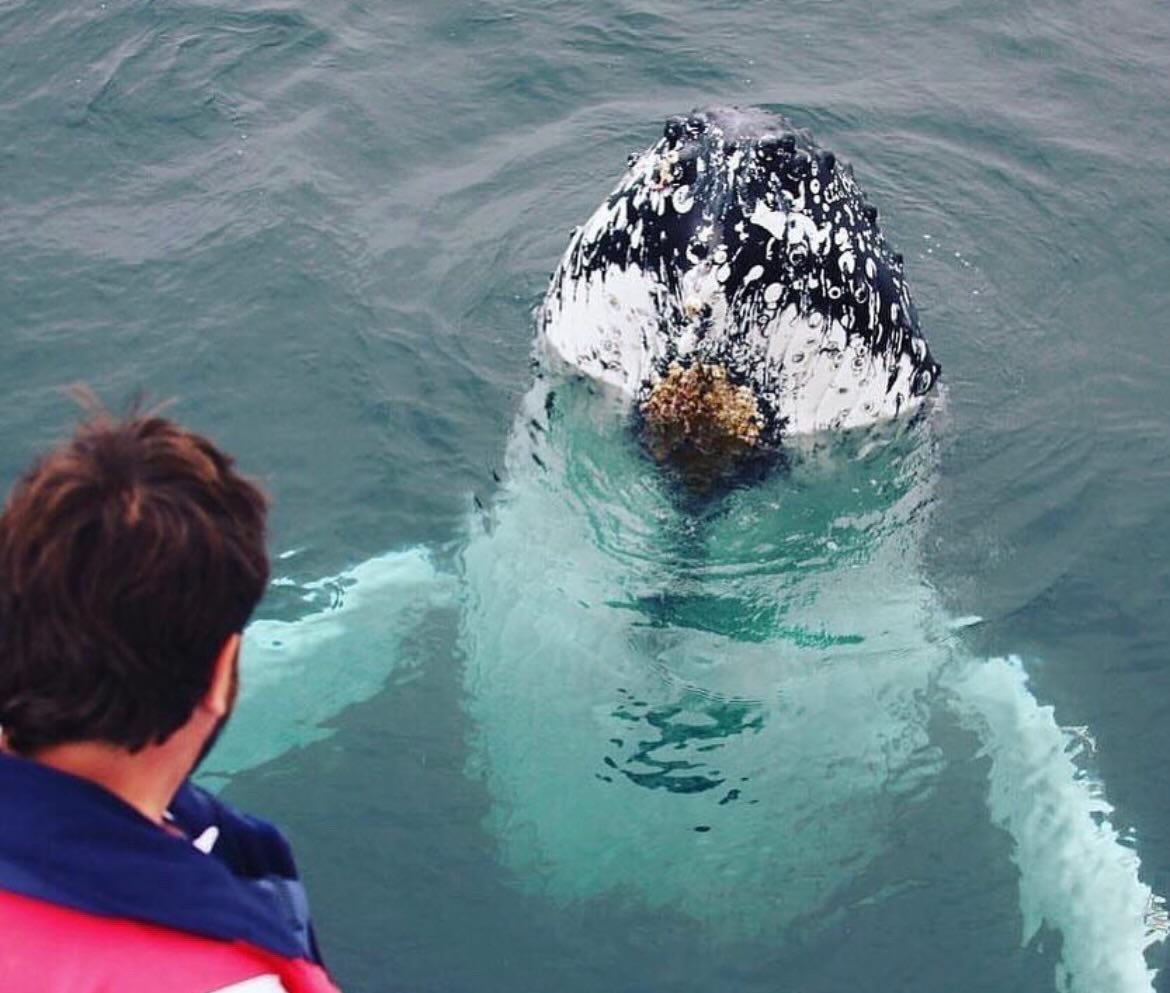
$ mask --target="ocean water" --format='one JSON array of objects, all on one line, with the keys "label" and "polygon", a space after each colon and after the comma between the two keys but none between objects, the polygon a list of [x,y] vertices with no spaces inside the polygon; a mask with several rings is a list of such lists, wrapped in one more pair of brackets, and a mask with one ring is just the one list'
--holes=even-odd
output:
[{"label": "ocean water", "polygon": [[[1170,706],[1168,329],[1170,242],[1170,7],[1165,3],[699,2],[497,3],[0,3],[0,478],[5,484],[75,416],[62,386],[84,380],[114,405],[143,388],[231,449],[273,495],[274,585],[249,634],[239,718],[205,769],[206,783],[285,826],[300,854],[328,961],[345,990],[914,991],[1168,989],[1157,894],[1170,894],[1170,806],[1163,741]],[[565,242],[670,113],[713,103],[759,104],[785,113],[854,166],[907,270],[946,387],[922,438],[875,454],[794,469],[711,509],[683,505],[637,453],[604,403],[535,377],[532,315]]]}]

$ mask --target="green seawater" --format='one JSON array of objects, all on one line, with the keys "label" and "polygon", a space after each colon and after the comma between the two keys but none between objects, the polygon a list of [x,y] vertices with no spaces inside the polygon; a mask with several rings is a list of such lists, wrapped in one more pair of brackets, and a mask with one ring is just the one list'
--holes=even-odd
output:
[{"label": "green seawater", "polygon": [[[5,487],[76,415],[61,387],[84,380],[114,406],[142,388],[227,447],[273,494],[274,585],[250,634],[240,715],[206,773],[229,800],[281,823],[297,847],[329,965],[346,991],[780,991],[798,993],[1056,990],[1064,937],[1051,920],[1034,929],[1022,880],[1046,847],[1028,848],[994,784],[1011,781],[1012,751],[942,698],[1002,702],[965,669],[953,684],[923,625],[905,651],[919,668],[857,682],[847,668],[885,635],[855,598],[828,613],[771,600],[743,564],[761,560],[829,603],[856,590],[836,580],[851,563],[877,577],[891,547],[936,618],[978,616],[983,622],[937,638],[962,660],[1020,656],[1036,701],[1051,712],[1112,807],[1108,816],[1153,892],[1170,893],[1170,811],[1164,743],[1170,685],[1170,420],[1165,399],[1170,382],[1170,7],[1165,2],[869,3],[860,0],[349,3],[0,2],[0,481]],[[552,477],[508,465],[527,429],[534,310],[565,242],[669,114],[710,103],[762,104],[787,114],[854,167],[907,271],[946,388],[931,421],[928,514],[887,515],[903,496],[895,469],[859,462],[821,490],[798,472],[696,525],[605,420],[551,437]],[[849,691],[897,716],[897,773],[850,778],[848,736],[888,726],[850,720]],[[775,644],[841,661],[819,719],[809,681],[789,684],[781,717],[766,683],[802,677],[751,666]],[[793,511],[782,529],[752,530],[767,513],[753,498]],[[738,667],[680,651],[732,643]],[[559,600],[542,577],[603,595]],[[748,783],[722,782],[733,756],[752,764]],[[662,664],[617,681],[621,667],[651,656]],[[583,652],[593,644],[614,648],[595,668]],[[597,550],[592,573],[568,549]],[[1050,850],[1069,840],[1054,815]]]}]

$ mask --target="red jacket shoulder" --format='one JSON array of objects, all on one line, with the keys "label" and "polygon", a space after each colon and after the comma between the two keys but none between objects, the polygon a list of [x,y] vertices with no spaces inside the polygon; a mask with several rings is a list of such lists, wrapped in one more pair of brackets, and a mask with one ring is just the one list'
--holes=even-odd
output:
[{"label": "red jacket shoulder", "polygon": [[98,916],[0,890],[0,989],[7,993],[119,993],[208,993],[266,975],[278,978],[288,993],[339,993],[320,968],[304,960],[287,960],[243,943],[222,941],[135,921]]}]

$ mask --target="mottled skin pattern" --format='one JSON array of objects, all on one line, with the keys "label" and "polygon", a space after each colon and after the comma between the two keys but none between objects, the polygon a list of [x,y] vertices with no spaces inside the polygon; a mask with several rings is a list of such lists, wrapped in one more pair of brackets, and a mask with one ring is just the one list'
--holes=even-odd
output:
[{"label": "mottled skin pattern", "polygon": [[900,255],[890,251],[878,227],[876,210],[866,202],[849,169],[778,115],[750,108],[703,111],[666,121],[663,138],[630,161],[630,169],[592,218],[574,234],[554,277],[542,310],[541,331],[550,350],[580,372],[614,386],[640,404],[674,362],[721,365],[733,383],[750,387],[763,417],[762,443],[776,446],[783,436],[862,426],[898,416],[918,406],[938,379],[940,369],[921,334]]}]

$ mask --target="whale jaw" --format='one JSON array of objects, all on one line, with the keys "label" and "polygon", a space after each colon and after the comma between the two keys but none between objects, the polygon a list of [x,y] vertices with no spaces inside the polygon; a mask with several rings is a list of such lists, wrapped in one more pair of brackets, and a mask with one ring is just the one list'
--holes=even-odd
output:
[{"label": "whale jaw", "polygon": [[[775,449],[783,438],[866,426],[913,411],[931,391],[941,372],[921,333],[900,257],[888,248],[878,226],[876,210],[867,203],[848,168],[780,116],[755,108],[733,108],[668,119],[661,139],[635,158],[616,188],[572,238],[555,274],[541,311],[540,331],[548,350],[584,375],[617,388],[636,409],[664,411],[678,407],[653,400],[673,369],[720,368],[730,398],[750,393],[758,427],[746,449]],[[710,446],[710,428],[735,413],[730,409],[713,421],[679,419],[664,435],[682,440],[694,429],[690,452]],[[662,437],[649,439],[651,450],[662,447]]]}]

